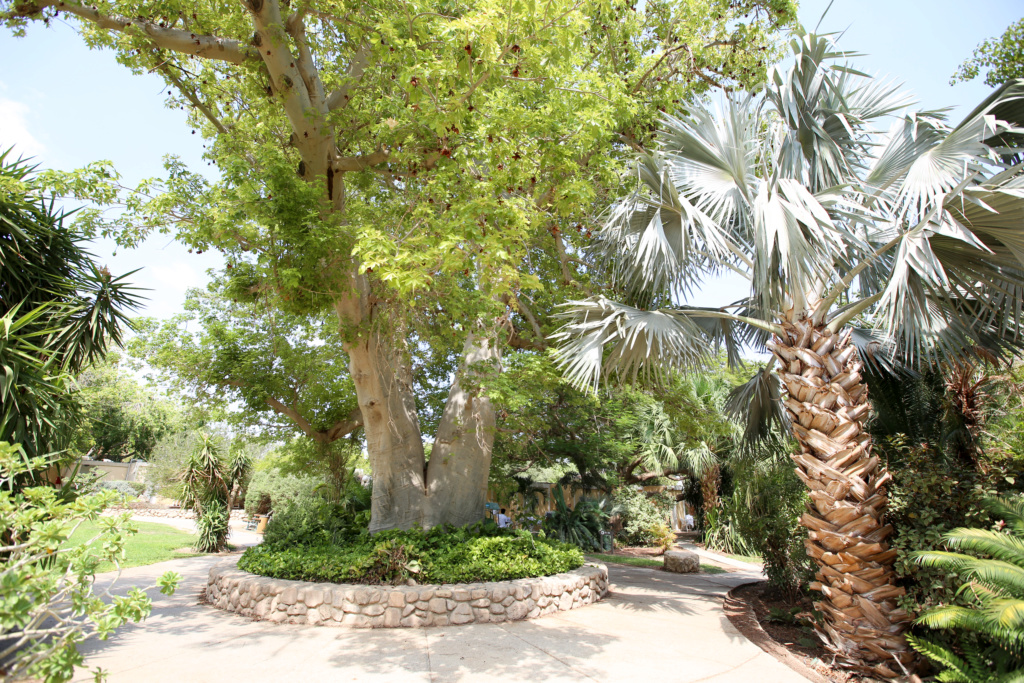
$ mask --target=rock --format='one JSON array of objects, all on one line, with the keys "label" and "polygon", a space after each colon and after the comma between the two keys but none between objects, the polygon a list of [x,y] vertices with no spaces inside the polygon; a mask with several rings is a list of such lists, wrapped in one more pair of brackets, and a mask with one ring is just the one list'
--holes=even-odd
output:
[{"label": "rock", "polygon": [[490,600],[485,597],[480,597],[482,598],[471,600],[473,601],[469,604],[473,607],[478,608],[485,608],[490,606]]},{"label": "rock", "polygon": [[385,608],[382,604],[378,603],[374,603],[365,607],[361,610],[364,615],[371,617],[376,617],[381,615],[385,613]]},{"label": "rock", "polygon": [[568,592],[563,593],[558,602],[558,610],[565,611],[571,609],[572,605],[572,595]]},{"label": "rock", "polygon": [[305,590],[304,601],[307,607],[312,608],[318,607],[324,603],[324,593],[322,590],[312,589]]},{"label": "rock", "polygon": [[695,552],[683,550],[672,550],[664,553],[664,570],[676,573],[694,573],[699,571],[700,567],[699,557]]},{"label": "rock", "polygon": [[453,599],[458,602],[467,602],[471,599],[470,596],[470,591],[463,589],[457,589],[453,591]]},{"label": "rock", "polygon": [[446,599],[439,597],[430,599],[429,606],[430,611],[436,614],[443,614],[447,612],[447,608]]},{"label": "rock", "polygon": [[471,599],[476,600],[482,599],[487,597],[488,593],[487,589],[480,588],[476,588],[471,591]]},{"label": "rock", "polygon": [[398,607],[390,607],[385,611],[384,618],[384,626],[386,627],[393,628],[399,626],[402,619],[402,609]]},{"label": "rock", "polygon": [[529,611],[528,606],[523,602],[517,601],[507,608],[506,613],[509,619],[514,621],[524,619]]},{"label": "rock", "polygon": [[412,614],[416,611],[416,606],[413,604],[408,604],[403,608],[402,615],[403,617],[407,617]]},{"label": "rock", "polygon": [[404,607],[406,600],[405,595],[399,592],[390,592],[388,600],[388,605],[391,607]]},{"label": "rock", "polygon": [[461,602],[450,616],[451,623],[457,625],[468,623],[475,620],[469,605]]},{"label": "rock", "polygon": [[491,595],[491,600],[494,602],[499,603],[506,599],[508,595],[508,588],[499,585],[494,588]]}]

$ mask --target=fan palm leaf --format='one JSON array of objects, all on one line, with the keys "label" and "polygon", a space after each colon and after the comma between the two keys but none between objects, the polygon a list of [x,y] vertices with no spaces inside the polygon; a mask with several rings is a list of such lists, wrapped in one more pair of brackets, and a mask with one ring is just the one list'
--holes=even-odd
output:
[{"label": "fan palm leaf", "polygon": [[[613,286],[627,297],[622,304],[603,297],[569,303],[557,339],[557,360],[569,380],[590,387],[612,374],[628,380],[663,378],[666,368],[700,369],[723,344],[736,364],[742,344],[762,344],[772,352],[772,364],[734,394],[731,411],[748,414],[746,437],[754,438],[788,424],[801,449],[793,457],[815,505],[802,520],[809,530],[807,548],[820,570],[812,587],[821,591],[822,634],[841,662],[870,675],[894,678],[913,660],[901,635],[910,617],[894,603],[898,596],[887,539],[893,530],[882,519],[889,476],[874,455],[864,425],[870,414],[864,368],[922,367],[937,360],[952,361],[981,349],[994,358],[1018,353],[1024,331],[1024,191],[1021,161],[1024,81],[997,91],[958,125],[948,125],[942,112],[900,113],[910,102],[896,85],[876,81],[849,67],[829,37],[798,33],[792,42],[793,58],[787,67],[774,69],[761,94],[727,97],[716,107],[694,102],[685,114],[664,117],[657,148],[637,158],[632,195],[609,210],[592,254],[595,265],[613,274]],[[745,301],[715,309],[679,306],[680,295],[724,271],[740,273],[751,285]]]}]

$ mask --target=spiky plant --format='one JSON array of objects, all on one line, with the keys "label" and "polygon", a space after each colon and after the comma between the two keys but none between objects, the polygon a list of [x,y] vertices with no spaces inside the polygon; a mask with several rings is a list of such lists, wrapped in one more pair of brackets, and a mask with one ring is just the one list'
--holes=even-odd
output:
[{"label": "spiky plant", "polygon": [[194,547],[198,552],[218,552],[224,549],[227,540],[229,515],[227,507],[230,492],[219,453],[219,448],[215,439],[203,432],[180,477],[182,484],[182,504],[196,513],[198,537]]},{"label": "spiky plant", "polygon": [[[677,117],[664,117],[657,151],[637,157],[635,194],[614,206],[597,237],[593,260],[610,268],[622,303],[602,296],[570,303],[569,322],[559,333],[561,363],[571,381],[594,387],[611,370],[631,378],[707,365],[716,346],[724,345],[734,361],[745,343],[771,352],[774,360],[738,393],[734,406],[752,416],[748,436],[766,427],[790,429],[800,449],[793,457],[813,501],[801,522],[808,530],[807,550],[817,564],[818,609],[824,613],[820,634],[841,663],[869,675],[896,678],[914,658],[902,635],[910,616],[895,603],[904,590],[896,585],[892,565],[897,553],[887,545],[893,528],[884,521],[890,476],[872,451],[865,363],[899,360],[919,366],[961,358],[983,346],[996,355],[1017,351],[1024,339],[1024,176],[1019,165],[1024,154],[1024,79],[1004,85],[954,127],[938,112],[899,114],[910,102],[895,86],[881,84],[849,67],[827,37],[797,33],[790,67],[774,69],[762,93],[727,97],[718,109],[697,101]],[[680,296],[726,271],[748,279],[750,296],[717,309],[679,305]],[[877,124],[891,116],[888,134]]]},{"label": "spiky plant", "polygon": [[966,551],[974,554],[937,551],[916,552],[912,556],[921,564],[946,570],[966,580],[960,591],[973,598],[974,606],[946,605],[927,610],[916,622],[930,628],[963,632],[975,637],[961,640],[959,653],[923,638],[908,636],[913,648],[944,668],[937,680],[953,683],[1005,683],[1024,680],[1024,503],[1021,499],[993,497],[985,500],[985,508],[1008,526],[1002,531],[967,528],[955,529],[944,536],[945,543],[950,549]]}]

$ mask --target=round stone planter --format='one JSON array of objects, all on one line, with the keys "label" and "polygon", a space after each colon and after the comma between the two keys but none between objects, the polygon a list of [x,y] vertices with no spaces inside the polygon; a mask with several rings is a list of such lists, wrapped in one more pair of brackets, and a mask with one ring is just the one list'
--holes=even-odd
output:
[{"label": "round stone planter", "polygon": [[570,572],[544,577],[485,583],[405,586],[316,583],[268,578],[239,570],[237,557],[220,562],[210,570],[206,598],[214,606],[259,620],[283,623],[365,628],[439,626],[514,621],[581,607],[601,599],[608,591],[608,575],[605,565],[588,564]]}]

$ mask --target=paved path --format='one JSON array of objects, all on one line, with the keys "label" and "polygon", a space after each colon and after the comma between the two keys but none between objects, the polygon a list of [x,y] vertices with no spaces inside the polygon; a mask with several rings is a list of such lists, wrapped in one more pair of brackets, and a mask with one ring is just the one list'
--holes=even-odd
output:
[{"label": "paved path", "polygon": [[[715,575],[675,575],[658,570],[609,565],[613,589],[602,602],[584,608],[523,622],[438,628],[369,630],[279,625],[256,622],[197,603],[210,567],[223,558],[206,557],[177,560],[124,571],[123,585],[149,585],[162,571],[175,570],[185,577],[177,594],[169,599],[153,591],[154,612],[144,624],[123,628],[107,642],[91,641],[82,646],[89,668],[99,666],[109,672],[109,681],[159,683],[237,680],[246,682],[333,681],[416,683],[578,682],[717,683],[805,683],[805,679],[745,639],[728,620],[721,608],[723,596],[733,586],[761,578],[752,571]],[[76,680],[91,680],[84,670]]]}]

